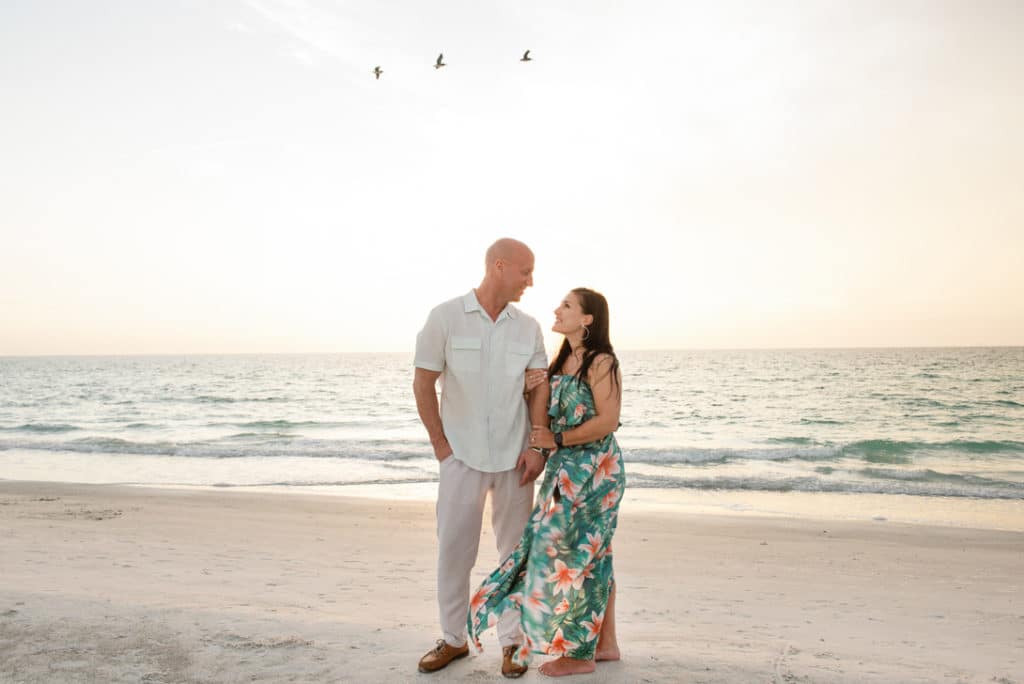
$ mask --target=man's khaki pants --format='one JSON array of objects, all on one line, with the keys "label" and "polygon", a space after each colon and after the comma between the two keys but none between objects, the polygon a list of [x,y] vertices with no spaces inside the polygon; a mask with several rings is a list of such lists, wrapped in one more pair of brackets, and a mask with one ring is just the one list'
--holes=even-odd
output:
[{"label": "man's khaki pants", "polygon": [[[520,539],[532,509],[533,483],[519,486],[521,472],[515,469],[496,473],[488,473],[475,470],[450,455],[441,462],[436,510],[439,547],[438,572],[438,597],[443,635],[447,643],[459,647],[466,643],[466,626],[470,597],[470,576],[478,554],[485,499],[489,491],[492,495],[492,528],[495,534],[499,556],[502,561],[510,554]],[[522,643],[519,611],[513,609],[505,612],[496,626],[501,647]]]}]

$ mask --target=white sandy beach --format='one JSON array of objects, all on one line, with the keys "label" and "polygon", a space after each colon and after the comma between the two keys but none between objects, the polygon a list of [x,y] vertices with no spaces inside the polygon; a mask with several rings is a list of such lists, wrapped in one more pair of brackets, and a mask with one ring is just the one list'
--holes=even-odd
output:
[{"label": "white sandy beach", "polygon": [[[305,495],[0,481],[0,682],[366,682],[499,681],[500,654],[493,634],[484,635],[485,651],[432,676],[416,673],[416,661],[436,640],[433,507],[430,503]],[[578,680],[596,682],[922,682],[1024,683],[1024,535],[1020,502],[1008,503],[1011,514],[1002,530],[882,521],[696,513],[679,507],[631,505],[627,499],[615,543],[622,662],[601,664],[596,674]],[[479,579],[498,561],[488,532],[474,576]],[[523,681],[544,679],[532,668]]]}]

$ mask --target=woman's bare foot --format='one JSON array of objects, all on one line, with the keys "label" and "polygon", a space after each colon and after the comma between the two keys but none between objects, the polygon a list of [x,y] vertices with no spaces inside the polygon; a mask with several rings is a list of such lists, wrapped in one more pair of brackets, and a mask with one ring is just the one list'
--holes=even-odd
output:
[{"label": "woman's bare foot", "polygon": [[606,661],[618,661],[620,656],[615,627],[615,609],[616,585],[612,583],[607,605],[600,629],[600,634],[595,651],[595,662]]},{"label": "woman's bare foot", "polygon": [[546,676],[555,677],[577,674],[593,673],[596,668],[594,660],[581,660],[562,656],[555,660],[544,663],[538,667],[538,671]]}]

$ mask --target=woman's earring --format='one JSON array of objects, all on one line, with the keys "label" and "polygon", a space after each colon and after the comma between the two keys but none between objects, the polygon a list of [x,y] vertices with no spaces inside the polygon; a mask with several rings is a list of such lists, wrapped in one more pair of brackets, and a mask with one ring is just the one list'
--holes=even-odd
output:
[{"label": "woman's earring", "polygon": [[583,334],[582,337],[583,341],[588,339],[590,335],[588,327],[586,325],[582,325]]}]

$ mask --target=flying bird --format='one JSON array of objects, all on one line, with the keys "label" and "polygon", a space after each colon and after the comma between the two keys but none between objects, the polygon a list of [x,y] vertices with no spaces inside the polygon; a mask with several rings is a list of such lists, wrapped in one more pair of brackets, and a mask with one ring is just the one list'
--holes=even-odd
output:
[{"label": "flying bird", "polygon": [[435,64],[433,65],[435,69],[438,69],[447,65],[443,62],[443,53],[442,53],[438,55],[438,56]]},{"label": "flying bird", "polygon": [[523,55],[520,61],[525,62],[532,61],[532,58],[529,57],[530,50],[526,50]]},{"label": "flying bird", "polygon": [[373,75],[374,74],[376,79],[379,80],[380,76],[383,72],[380,66],[376,66],[373,71]]}]

